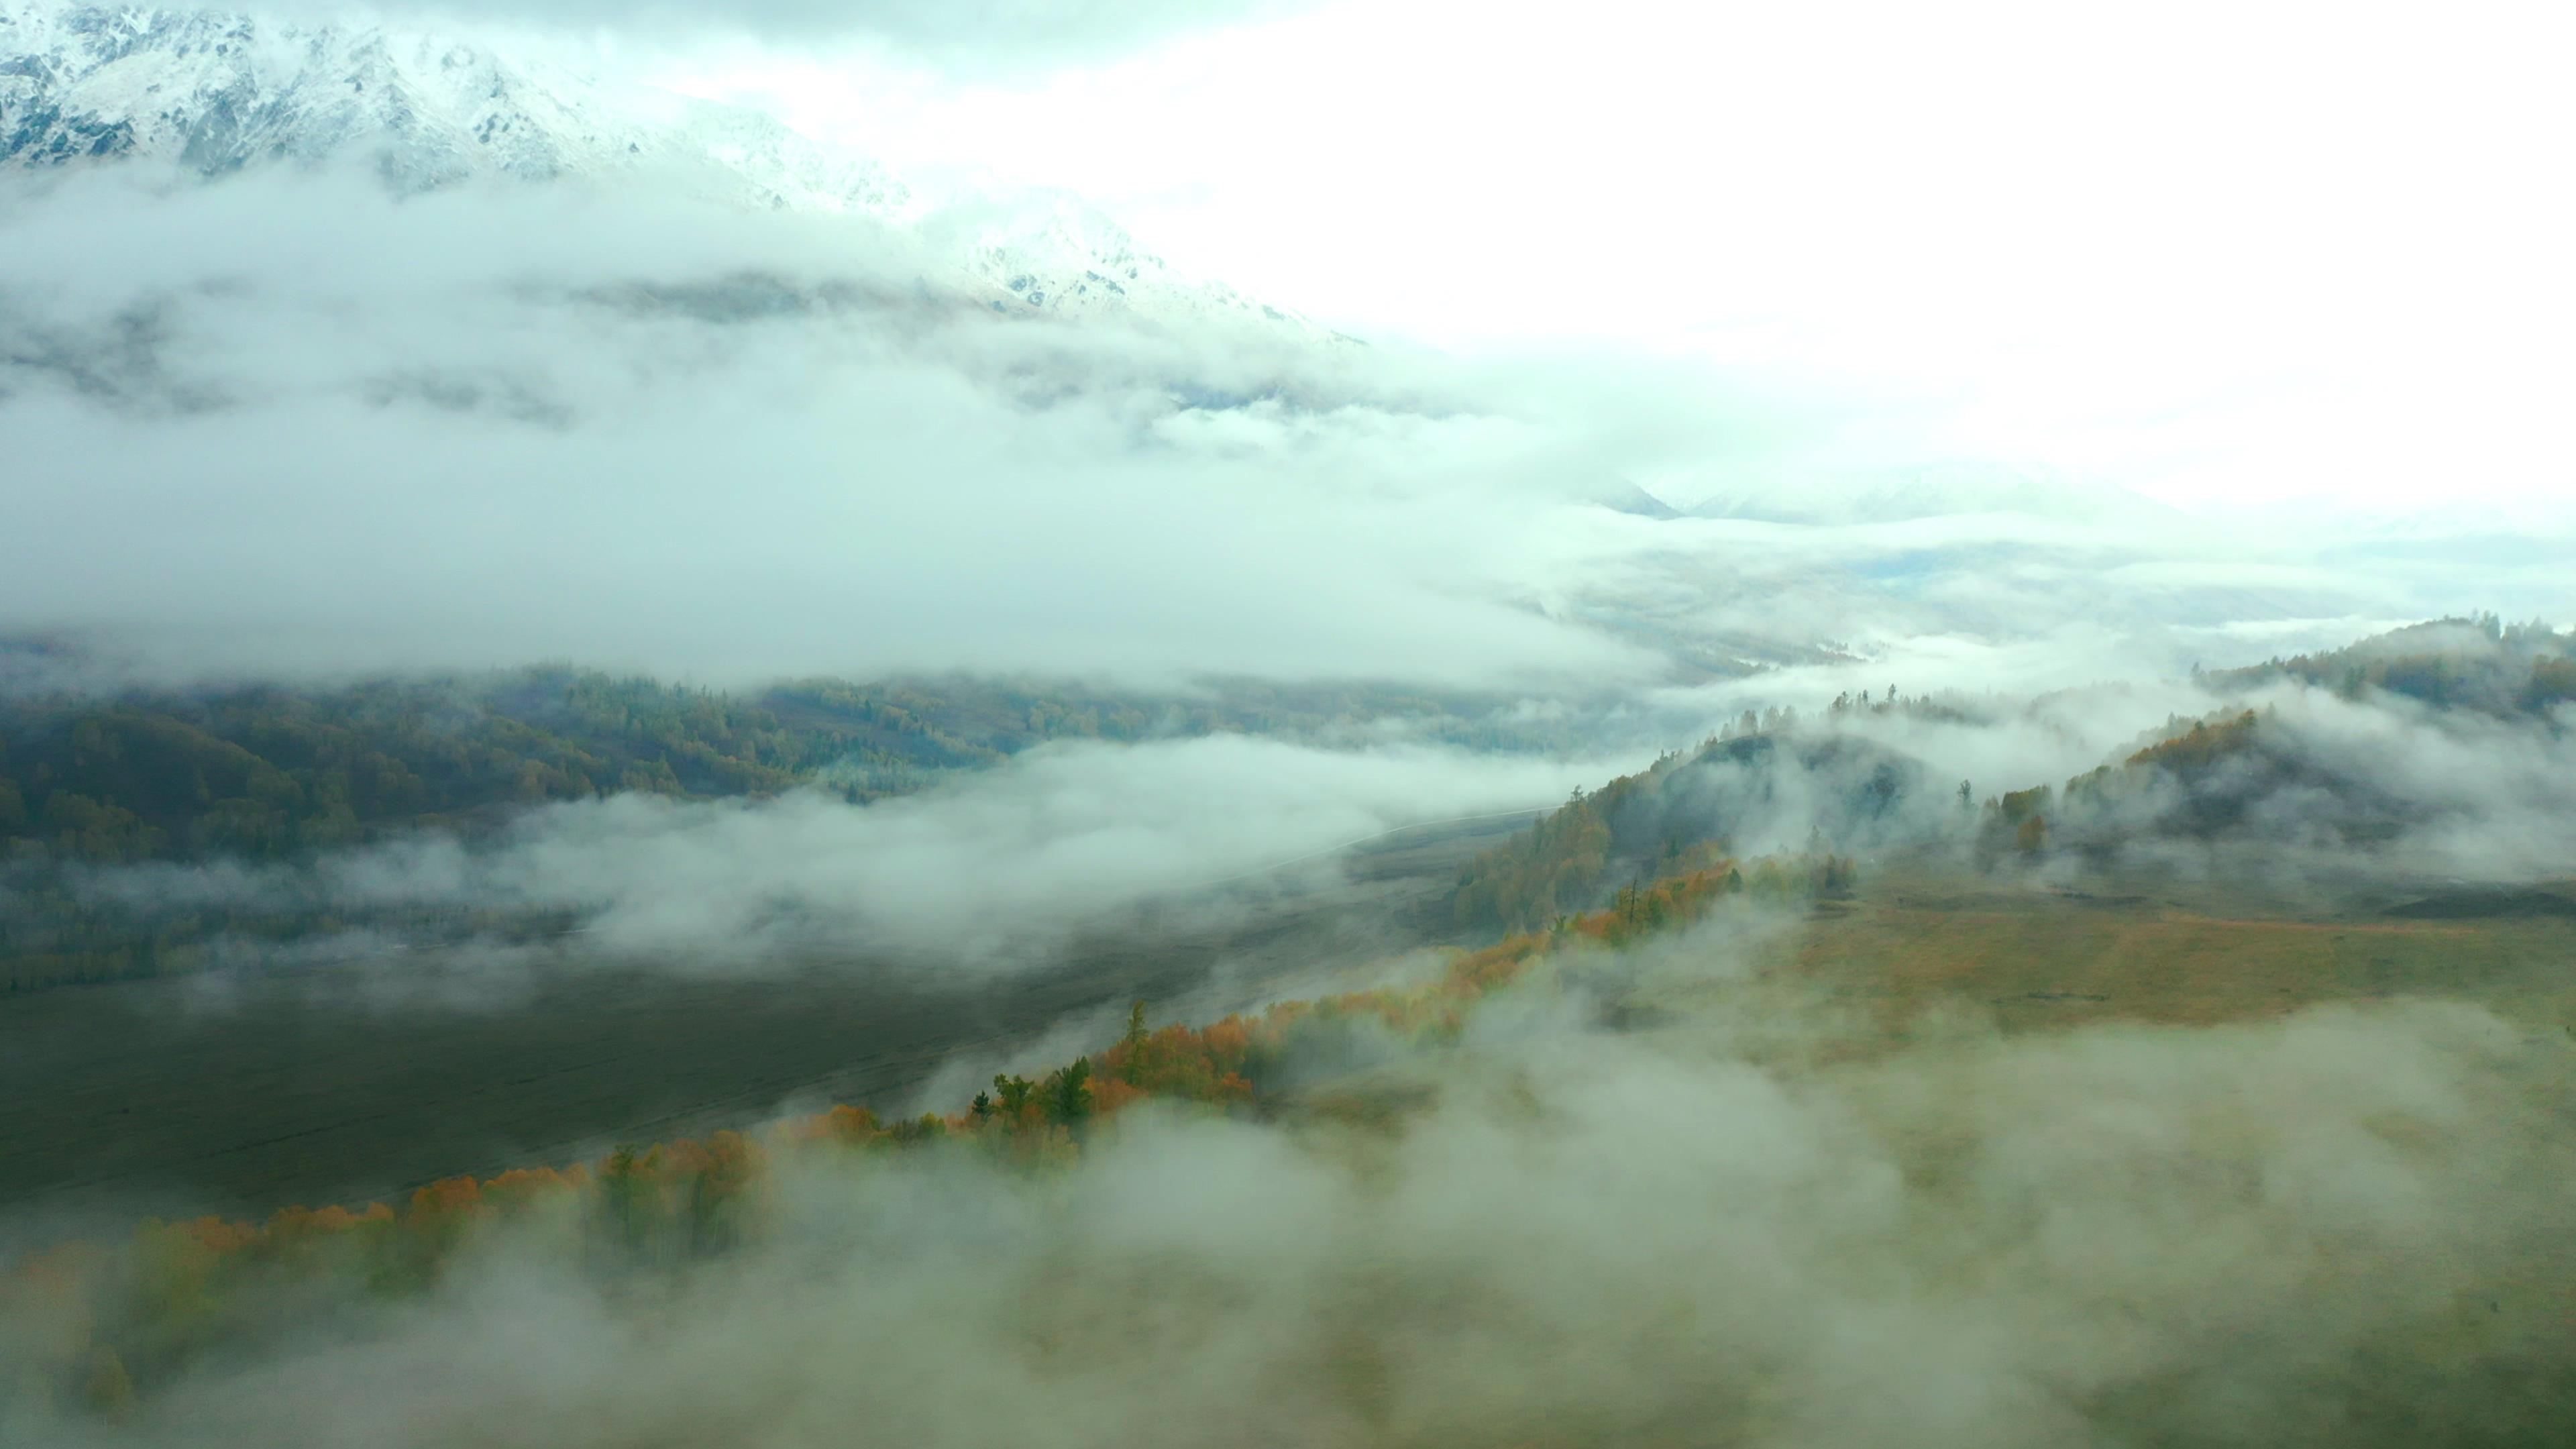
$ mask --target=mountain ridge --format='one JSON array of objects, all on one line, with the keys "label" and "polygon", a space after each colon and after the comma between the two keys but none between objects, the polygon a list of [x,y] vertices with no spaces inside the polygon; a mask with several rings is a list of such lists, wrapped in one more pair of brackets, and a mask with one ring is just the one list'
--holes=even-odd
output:
[{"label": "mountain ridge", "polygon": [[600,77],[546,56],[514,54],[462,36],[370,24],[280,22],[208,9],[123,9],[64,0],[0,0],[0,169],[38,171],[146,162],[209,181],[259,167],[361,163],[398,194],[481,181],[610,184],[650,172],[694,196],[738,208],[863,217],[936,244],[937,284],[966,293],[996,312],[1061,316],[1128,314],[1163,320],[1237,319],[1265,326],[1307,327],[1300,318],[1171,269],[1106,216],[1068,197],[1028,195],[989,205],[935,206],[880,163],[814,141],[762,112]]}]

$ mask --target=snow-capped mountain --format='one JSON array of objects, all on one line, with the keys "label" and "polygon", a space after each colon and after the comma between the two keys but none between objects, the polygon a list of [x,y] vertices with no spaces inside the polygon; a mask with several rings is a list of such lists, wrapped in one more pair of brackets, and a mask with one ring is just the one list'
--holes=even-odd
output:
[{"label": "snow-capped mountain", "polygon": [[505,53],[452,37],[360,23],[293,24],[213,11],[121,8],[43,0],[0,0],[0,163],[25,169],[157,162],[207,179],[262,165],[366,164],[398,191],[426,190],[478,178],[577,184],[646,174],[703,198],[745,207],[866,216],[917,232],[928,219],[949,275],[936,278],[1005,311],[1056,313],[1127,311],[1166,317],[1244,316],[1278,322],[1294,320],[1221,287],[1181,277],[1097,211],[1060,197],[954,211],[932,206],[876,162],[821,145],[758,112],[601,78],[543,56]]}]

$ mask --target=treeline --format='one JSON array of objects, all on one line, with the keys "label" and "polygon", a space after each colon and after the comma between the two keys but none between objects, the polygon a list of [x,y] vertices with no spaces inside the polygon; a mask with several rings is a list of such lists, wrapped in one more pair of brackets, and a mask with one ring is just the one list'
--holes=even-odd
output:
[{"label": "treeline", "polygon": [[13,857],[108,862],[229,855],[265,859],[350,843],[390,828],[468,828],[516,807],[634,790],[690,797],[775,793],[838,754],[829,737],[784,726],[773,714],[717,694],[588,673],[539,672],[494,679],[372,683],[322,692],[263,687],[188,695],[135,694],[112,700],[58,698],[0,704],[0,840]]},{"label": "treeline", "polygon": [[1730,895],[1834,889],[1849,884],[1848,862],[1791,857],[1743,863],[1712,857],[1694,869],[1622,893],[1614,907],[1452,957],[1430,983],[1282,1003],[1199,1027],[1151,1024],[1140,1001],[1119,1041],[1034,1080],[1006,1073],[959,1111],[888,1122],[864,1107],[841,1106],[768,1129],[616,1150],[594,1163],[443,1179],[414,1190],[400,1205],[282,1209],[264,1221],[147,1221],[123,1244],[71,1242],[25,1256],[0,1273],[0,1320],[22,1369],[13,1390],[111,1417],[210,1353],[285,1332],[311,1332],[330,1312],[428,1289],[471,1243],[502,1226],[551,1248],[554,1260],[607,1276],[667,1270],[727,1253],[773,1228],[779,1167],[854,1164],[890,1153],[967,1152],[1027,1173],[1064,1172],[1125,1113],[1151,1101],[1180,1111],[1275,1113],[1297,1087],[1354,1058],[1354,1041],[1374,1043],[1384,1056],[1456,1042],[1476,1007],[1495,993],[1544,978],[1572,950],[1622,945],[1702,919]]},{"label": "treeline", "polygon": [[225,948],[327,939],[355,930],[384,931],[413,942],[543,935],[568,926],[558,915],[371,907],[247,895],[222,903],[149,900],[86,888],[84,868],[161,860],[282,860],[408,830],[482,831],[524,807],[633,790],[682,798],[770,794],[793,786],[838,752],[830,736],[788,727],[769,712],[719,694],[591,673],[532,671],[471,679],[369,683],[333,690],[258,688],[103,699],[60,697],[0,701],[0,993],[180,973],[212,963]]},{"label": "treeline", "polygon": [[2498,715],[2539,714],[2576,699],[2576,636],[2561,634],[2543,621],[2509,624],[2492,613],[2412,625],[2335,651],[2275,659],[2261,665],[2203,676],[2204,681],[2225,691],[2286,679],[2330,689],[2349,699],[2385,692],[2439,708],[2465,708]]},{"label": "treeline", "polygon": [[[2404,807],[2386,798],[2373,780],[2320,758],[2281,726],[2277,705],[2258,710],[2235,707],[2200,719],[2170,718],[2123,757],[2053,787],[2043,785],[1986,800],[1975,844],[1982,865],[2065,850],[2098,851],[2147,836],[2210,838],[2248,825],[2268,802],[2296,792],[2298,820],[2353,845],[2389,838],[2405,828]],[[2544,715],[2576,699],[2576,639],[2541,622],[2509,624],[2492,613],[2407,626],[2334,651],[2274,659],[2258,666],[2195,676],[2208,688],[2231,693],[2287,682],[2330,691],[2342,699],[2396,696],[2438,710],[2459,710],[2509,719]]]},{"label": "treeline", "polygon": [[[2091,836],[2114,824],[2187,834],[2210,834],[2237,823],[2262,795],[2298,769],[2297,762],[2271,753],[2265,729],[2277,716],[2244,709],[2194,721],[2173,721],[2153,740],[2116,762],[2068,779],[2062,788],[2042,785],[1988,799],[1983,808],[1974,848],[1980,865],[1989,868],[2007,857],[2036,858],[2061,845],[2098,843]],[[2139,817],[2141,805],[2153,812]]]},{"label": "treeline", "polygon": [[1380,687],[1227,682],[1203,695],[1120,695],[1069,685],[963,679],[864,683],[810,679],[746,697],[588,671],[545,670],[304,690],[279,687],[0,699],[0,857],[109,862],[237,856],[266,859],[341,845],[396,828],[472,829],[522,806],[636,791],[690,798],[769,795],[807,782],[830,786],[855,803],[921,788],[959,770],[987,767],[1044,742],[1066,739],[1145,740],[1232,731],[1329,741],[1399,719],[1451,744],[1528,749],[1569,744],[1553,729],[1512,718],[1499,697],[1427,694]]},{"label": "treeline", "polygon": [[798,786],[830,790],[854,805],[911,792],[1059,739],[1133,741],[1241,732],[1340,745],[1390,727],[1477,748],[1558,748],[1570,723],[1522,720],[1499,697],[1415,692],[1377,686],[1224,681],[1197,695],[1116,694],[1076,684],[960,678],[871,682],[808,679],[744,697],[589,671],[541,669],[318,689],[273,687],[0,698],[0,993],[190,972],[231,946],[272,946],[374,929],[416,943],[542,935],[570,924],[557,918],[247,899],[223,905],[152,904],[84,889],[83,867],[152,861],[289,860],[414,830],[478,834],[529,807],[636,791],[683,799],[769,796]]}]

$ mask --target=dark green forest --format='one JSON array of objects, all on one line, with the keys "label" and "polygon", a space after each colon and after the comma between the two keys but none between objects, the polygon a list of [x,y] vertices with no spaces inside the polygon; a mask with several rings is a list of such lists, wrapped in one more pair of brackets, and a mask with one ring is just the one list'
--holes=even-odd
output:
[{"label": "dark green forest", "polygon": [[1549,748],[1564,742],[1546,728],[1498,718],[1507,700],[1356,685],[1287,686],[1229,681],[1201,695],[1116,693],[1056,682],[806,680],[743,696],[585,670],[546,670],[305,690],[267,686],[200,692],[0,699],[0,851],[7,857],[112,862],[238,856],[269,860],[416,827],[473,831],[523,806],[636,791],[693,799],[770,795],[803,784],[825,785],[857,803],[913,791],[1054,740],[1179,738],[1231,731],[1315,741],[1393,721],[1444,743],[1499,749]]},{"label": "dark green forest", "polygon": [[947,679],[864,682],[813,678],[743,696],[569,667],[300,689],[277,686],[0,698],[0,992],[191,971],[218,960],[226,945],[274,945],[369,929],[412,942],[537,939],[570,927],[559,917],[377,908],[363,914],[291,901],[210,906],[111,898],[81,888],[82,872],[101,866],[218,861],[285,862],[408,832],[488,834],[524,808],[635,791],[692,800],[763,797],[801,786],[826,789],[856,805],[920,790],[1056,740],[1162,740],[1234,732],[1323,744],[1350,744],[1386,731],[1477,749],[1561,749],[1580,733],[1573,722],[1530,722],[1499,696],[1421,693],[1379,686],[1220,681],[1197,693],[1117,693],[1072,682]]}]

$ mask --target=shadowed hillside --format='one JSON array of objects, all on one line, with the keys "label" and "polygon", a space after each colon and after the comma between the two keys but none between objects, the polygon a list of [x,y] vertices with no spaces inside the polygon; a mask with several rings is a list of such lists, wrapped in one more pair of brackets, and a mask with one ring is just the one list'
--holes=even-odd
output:
[{"label": "shadowed hillside", "polygon": [[882,682],[801,681],[742,696],[584,670],[541,671],[306,690],[275,686],[183,693],[136,691],[113,697],[58,695],[0,700],[0,857],[120,861],[236,855],[269,858],[407,828],[476,828],[526,805],[635,791],[685,798],[767,795],[813,781],[860,801],[917,790],[957,771],[986,767],[1055,739],[1130,741],[1232,732],[1318,740],[1384,723],[1414,726],[1426,740],[1484,748],[1544,748],[1565,742],[1573,729],[1501,720],[1506,699],[1369,686],[1222,682],[1197,695],[1106,692],[1071,683],[956,679]]},{"label": "shadowed hillside", "polygon": [[1801,732],[1794,719],[1762,732],[1720,735],[1688,755],[1666,755],[1645,772],[1619,778],[1572,800],[1521,836],[1480,856],[1462,874],[1455,902],[1459,922],[1471,928],[1524,930],[1597,907],[1617,885],[1654,878],[1710,852],[1807,848],[1823,854],[1864,849],[1915,830],[1932,795],[1921,763],[1848,734]]},{"label": "shadowed hillside", "polygon": [[2434,621],[2395,630],[2334,651],[2291,658],[2205,676],[2205,682],[2222,691],[2240,691],[2283,679],[2329,688],[2348,699],[2384,693],[2438,708],[2463,708],[2497,715],[2544,714],[2557,705],[2576,700],[2576,636],[2559,634],[2543,622],[2508,625],[2492,614]]}]

